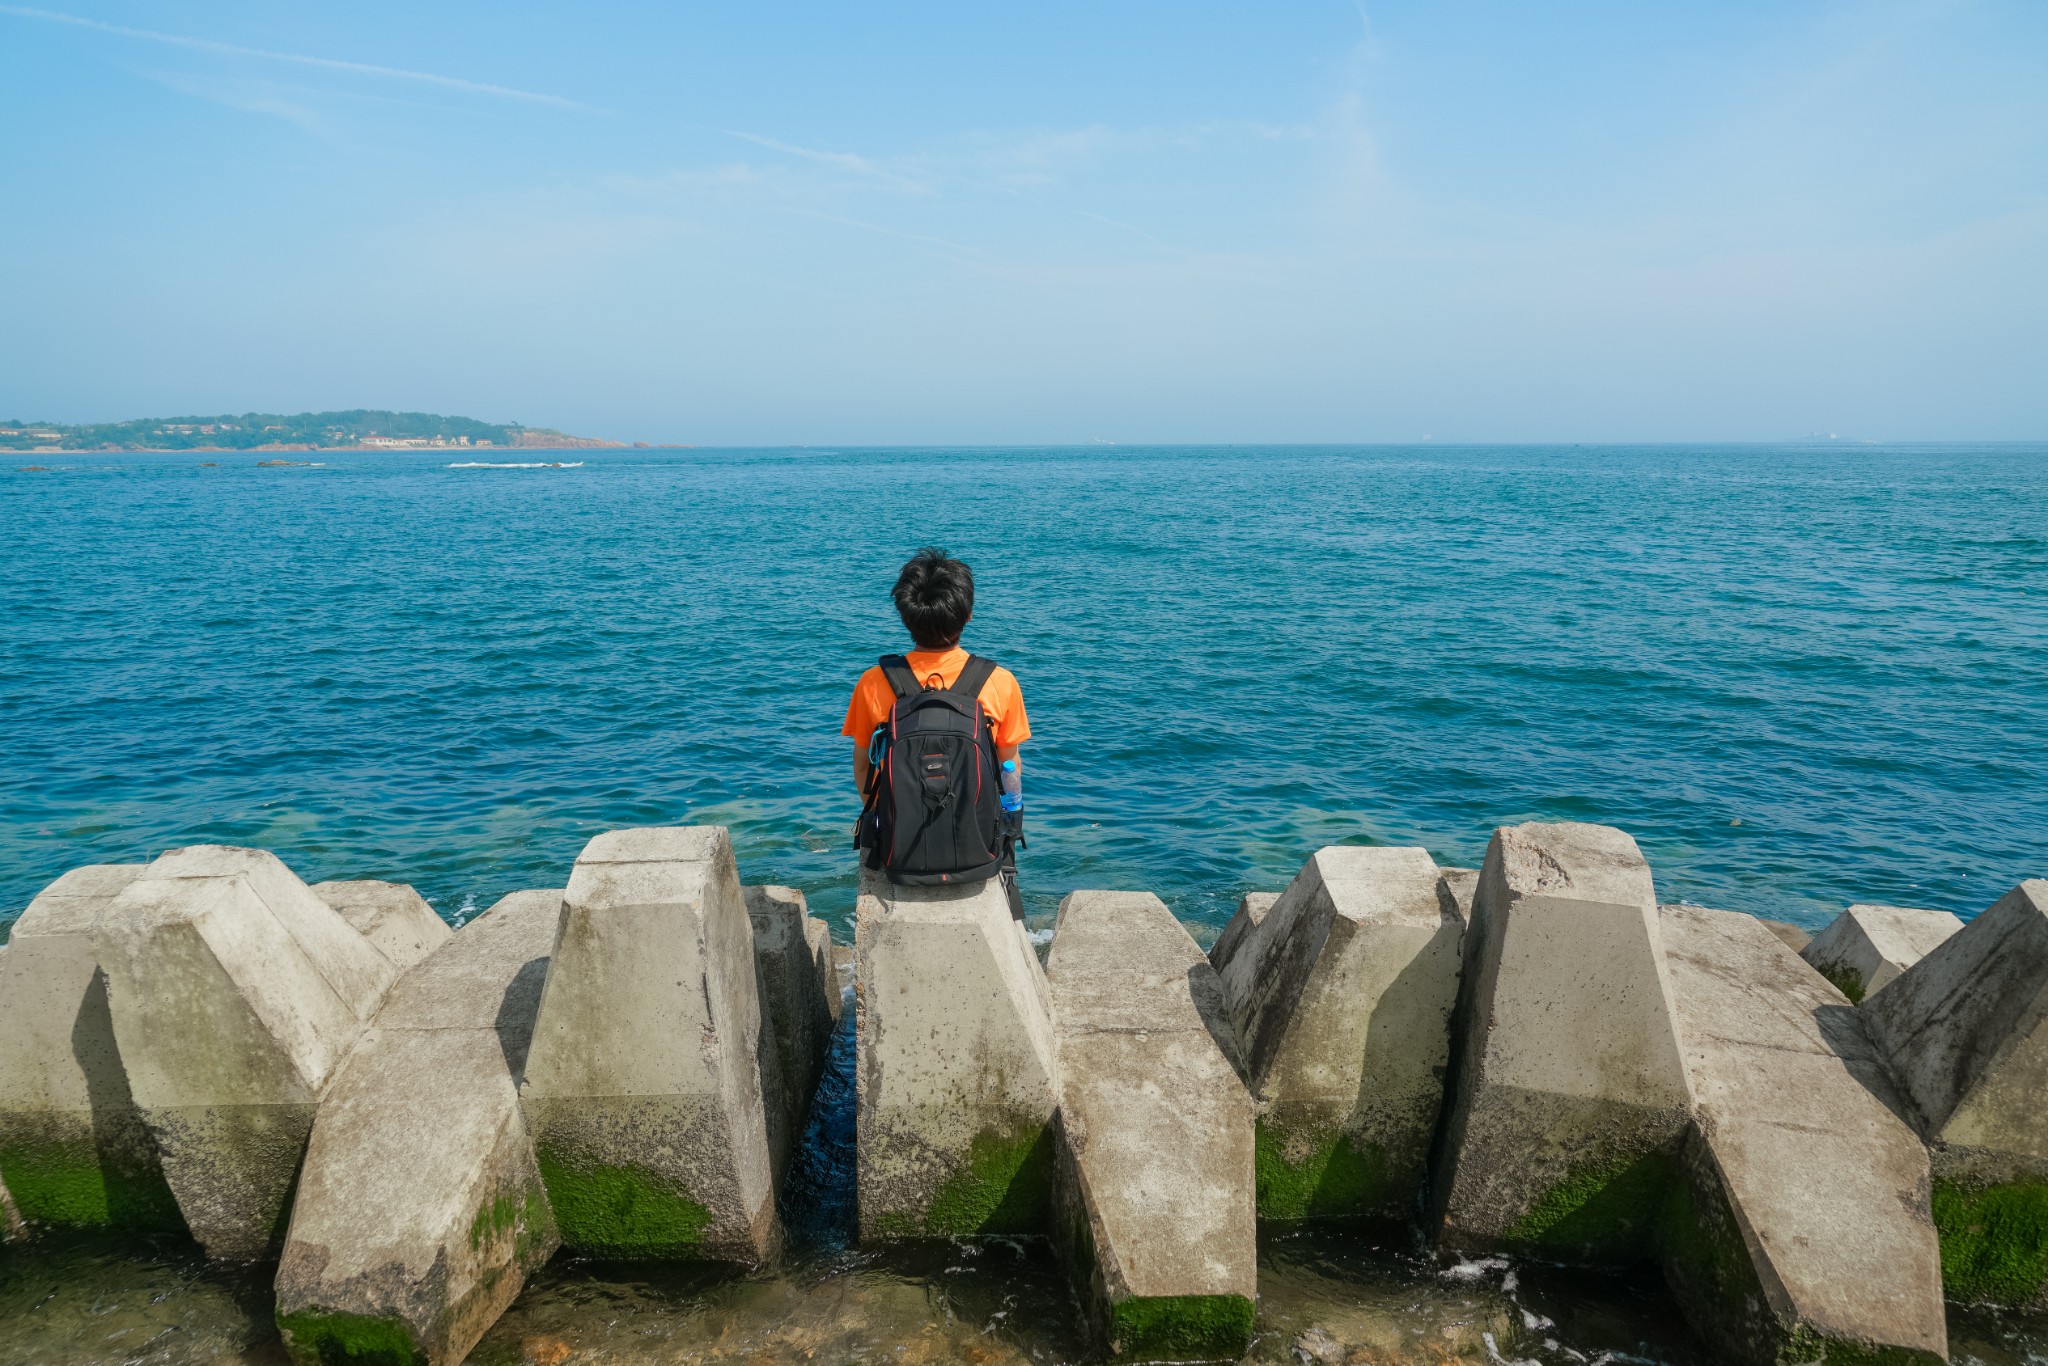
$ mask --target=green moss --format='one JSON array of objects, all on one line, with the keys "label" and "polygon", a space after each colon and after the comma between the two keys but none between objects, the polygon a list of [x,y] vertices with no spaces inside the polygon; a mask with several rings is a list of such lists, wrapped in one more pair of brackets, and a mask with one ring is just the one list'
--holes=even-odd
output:
[{"label": "green moss", "polygon": [[[916,1232],[927,1236],[950,1237],[1044,1232],[1049,1214],[1054,1142],[1050,1125],[1001,1133],[983,1132],[972,1141],[965,1163],[937,1192]],[[877,1219],[877,1232],[889,1218]]]},{"label": "green moss", "polygon": [[2048,1184],[2025,1182],[1976,1187],[1939,1179],[1932,1191],[1932,1213],[1939,1235],[1944,1290],[1949,1299],[1965,1303],[1985,1303],[2017,1308],[2039,1301],[2048,1287]]},{"label": "green moss", "polygon": [[1800,1325],[1789,1334],[1774,1359],[1778,1366],[1800,1366],[1804,1363],[1825,1363],[1829,1366],[1941,1366],[1945,1359],[1933,1352],[1919,1352],[1899,1347],[1883,1347],[1828,1337],[1805,1325]]},{"label": "green moss", "polygon": [[1111,1349],[1120,1359],[1187,1360],[1191,1359],[1236,1360],[1248,1349],[1255,1320],[1255,1305],[1248,1297],[1231,1295],[1194,1295],[1162,1297],[1135,1297],[1118,1302],[1111,1308]]},{"label": "green moss", "polygon": [[712,1222],[710,1211],[667,1180],[642,1168],[575,1162],[545,1148],[537,1154],[541,1175],[564,1243],[593,1255],[629,1259],[689,1259],[700,1255],[704,1231]]},{"label": "green moss", "polygon": [[429,1359],[406,1324],[397,1320],[342,1313],[304,1312],[279,1317],[278,1323],[287,1351],[300,1366],[427,1366]]},{"label": "green moss", "polygon": [[1858,971],[1850,967],[1838,966],[1819,969],[1822,976],[1836,987],[1853,1004],[1860,1004],[1865,995],[1864,979]]},{"label": "green moss", "polygon": [[1405,1192],[1389,1190],[1385,1152],[1378,1144],[1355,1147],[1349,1135],[1333,1130],[1313,1139],[1300,1162],[1290,1162],[1286,1151],[1303,1137],[1261,1117],[1255,1131],[1255,1172],[1257,1211],[1261,1218],[1280,1220],[1338,1219],[1400,1214]]},{"label": "green moss", "polygon": [[0,1173],[24,1221],[39,1226],[150,1232],[184,1231],[184,1221],[159,1169],[152,1164],[122,1164],[106,1160],[87,1143],[46,1143],[16,1144],[0,1150]]},{"label": "green moss", "polygon": [[1620,1261],[1647,1259],[1656,1252],[1662,1209],[1677,1178],[1670,1158],[1661,1151],[1621,1153],[1584,1162],[1548,1191],[1503,1235],[1504,1240],[1574,1260]]}]

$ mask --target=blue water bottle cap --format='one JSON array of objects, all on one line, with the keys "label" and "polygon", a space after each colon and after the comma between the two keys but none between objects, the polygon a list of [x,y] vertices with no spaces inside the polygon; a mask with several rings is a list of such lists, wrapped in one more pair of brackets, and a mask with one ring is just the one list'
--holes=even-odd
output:
[{"label": "blue water bottle cap", "polygon": [[1017,762],[1013,759],[1007,759],[1002,761],[1001,767],[1007,771],[1015,771]]}]

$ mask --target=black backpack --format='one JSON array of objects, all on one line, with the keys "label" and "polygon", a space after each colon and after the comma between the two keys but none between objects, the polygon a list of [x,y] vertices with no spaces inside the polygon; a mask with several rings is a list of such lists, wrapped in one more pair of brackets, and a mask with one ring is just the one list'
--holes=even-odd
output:
[{"label": "black backpack", "polygon": [[997,665],[987,659],[971,655],[951,688],[922,686],[903,655],[883,656],[879,665],[897,697],[887,721],[876,729],[869,748],[871,769],[855,843],[866,850],[866,866],[883,871],[892,883],[908,885],[975,883],[999,875],[1008,852],[994,739],[977,696]]}]

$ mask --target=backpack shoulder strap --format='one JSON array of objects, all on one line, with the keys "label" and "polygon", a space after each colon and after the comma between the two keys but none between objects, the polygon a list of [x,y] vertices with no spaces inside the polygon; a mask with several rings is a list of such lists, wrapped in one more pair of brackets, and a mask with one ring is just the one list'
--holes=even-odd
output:
[{"label": "backpack shoulder strap", "polygon": [[978,700],[980,692],[998,666],[994,661],[983,657],[971,655],[949,691],[964,697],[972,702]]},{"label": "backpack shoulder strap", "polygon": [[885,655],[880,658],[879,666],[898,700],[916,695],[923,689],[909,665],[906,657],[902,655]]}]

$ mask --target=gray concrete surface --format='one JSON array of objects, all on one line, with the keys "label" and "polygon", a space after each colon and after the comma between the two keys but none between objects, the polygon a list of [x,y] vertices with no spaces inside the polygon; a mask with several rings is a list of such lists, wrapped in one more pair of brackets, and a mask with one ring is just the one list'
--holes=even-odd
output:
[{"label": "gray concrete surface", "polygon": [[289,1351],[306,1364],[360,1358],[459,1363],[559,1243],[517,1091],[560,917],[563,892],[513,892],[402,976],[375,1022],[332,1080],[314,1124],[276,1282],[276,1314]]},{"label": "gray concrete surface", "polygon": [[314,883],[311,890],[334,909],[402,974],[448,940],[453,931],[411,886],[376,879]]},{"label": "gray concrete surface", "polygon": [[857,1174],[860,1236],[864,1240],[1045,1232],[1049,1213],[1057,1068],[1047,983],[1039,959],[996,881],[968,887],[897,887],[864,869],[856,909]]},{"label": "gray concrete surface", "polygon": [[143,1233],[184,1229],[163,1175],[156,1145],[131,1095],[116,1041],[93,936],[104,908],[142,872],[145,865],[93,865],[68,871],[37,896],[13,926],[10,944],[0,955],[0,1180],[19,1193],[12,1206],[25,1228],[95,1228]]},{"label": "gray concrete surface", "polygon": [[395,972],[387,960],[273,856],[262,851],[200,846],[167,852],[109,902],[94,929],[94,950],[104,975],[114,1036],[135,1103],[156,1141],[166,1178],[189,1230],[211,1256],[232,1261],[274,1256],[282,1240],[289,1200],[322,1089],[378,1005]]},{"label": "gray concrete surface", "polygon": [[712,1259],[757,1266],[774,1256],[780,1240],[758,1052],[762,1019],[751,928],[727,831],[722,827],[669,827],[612,831],[590,840],[572,869],[521,1094],[563,1243],[591,1253],[615,1257]]},{"label": "gray concrete surface", "polygon": [[1688,1117],[1689,1096],[1672,1010],[1669,980],[1649,869],[1631,837],[1608,826],[1533,823],[1496,830],[1484,862],[1468,933],[1458,1011],[1457,1062],[1432,1189],[1432,1234],[1443,1247],[1463,1251],[1520,1249],[1558,1261],[1614,1262],[1654,1256],[1659,1196]]},{"label": "gray concrete surface", "polygon": [[774,1183],[779,1190],[790,1158],[802,1135],[833,1028],[840,1012],[840,993],[833,967],[829,927],[808,914],[802,892],[778,885],[742,888],[753,931],[758,993],[763,1013],[758,1052]]},{"label": "gray concrete surface", "polygon": [[1812,939],[1801,952],[1804,959],[1845,994],[1853,1004],[1875,996],[1911,966],[1962,928],[1962,922],[1952,913],[1882,905],[1853,904]]},{"label": "gray concrete surface", "polygon": [[1664,906],[1659,915],[1696,1121],[1678,1168],[1684,1184],[1666,1213],[1663,1237],[1666,1272],[1696,1328],[1724,1359],[1764,1366],[1841,1354],[1941,1361],[1947,1352],[1940,1258],[1928,1201],[1928,1156],[1899,1109],[1881,1060],[1846,1001],[1761,923],[1746,915],[1688,906]]},{"label": "gray concrete surface", "polygon": [[1231,1056],[1235,1041],[1217,974],[1187,932],[1157,898],[1147,893],[1080,891],[1063,900],[1047,966],[1056,1025],[1060,1079],[1059,1158],[1054,1200],[1055,1244],[1069,1263],[1101,1342],[1119,1359],[1237,1359],[1249,1344],[1257,1292],[1253,1103]]},{"label": "gray concrete surface", "polygon": [[1218,972],[1223,972],[1248,937],[1279,898],[1280,892],[1248,892],[1243,895],[1235,912],[1208,951],[1209,961]]},{"label": "gray concrete surface", "polygon": [[1258,1128],[1259,1214],[1267,1219],[1409,1218],[1423,1183],[1442,1100],[1464,923],[1437,866],[1422,848],[1334,846],[1318,852],[1252,928],[1220,974],[1253,1091],[1263,1105]]},{"label": "gray concrete surface", "polygon": [[1759,919],[1760,923],[1796,954],[1801,953],[1812,941],[1812,935],[1802,927],[1789,922],[1767,919]]}]

